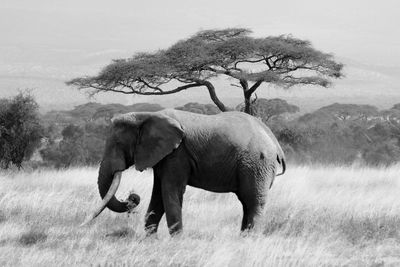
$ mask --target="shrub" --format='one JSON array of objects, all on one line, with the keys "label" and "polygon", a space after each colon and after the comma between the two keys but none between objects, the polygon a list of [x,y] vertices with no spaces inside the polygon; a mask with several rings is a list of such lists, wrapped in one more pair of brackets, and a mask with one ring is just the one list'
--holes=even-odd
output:
[{"label": "shrub", "polygon": [[32,95],[20,93],[20,94],[13,98],[0,101],[0,167],[5,169],[9,168],[12,163],[20,169],[24,160],[30,159],[36,149],[40,146],[43,133],[43,127],[41,126],[38,111],[38,106]]}]

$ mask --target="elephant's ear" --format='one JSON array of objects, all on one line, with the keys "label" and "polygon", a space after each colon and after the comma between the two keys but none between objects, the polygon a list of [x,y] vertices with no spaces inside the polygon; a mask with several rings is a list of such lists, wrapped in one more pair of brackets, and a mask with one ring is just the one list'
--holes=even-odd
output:
[{"label": "elephant's ear", "polygon": [[150,116],[144,121],[140,127],[138,140],[136,145],[135,154],[135,168],[140,171],[150,167],[152,167],[178,147],[182,140],[184,133],[182,128],[178,121],[172,118],[162,114],[154,114],[154,116]]}]

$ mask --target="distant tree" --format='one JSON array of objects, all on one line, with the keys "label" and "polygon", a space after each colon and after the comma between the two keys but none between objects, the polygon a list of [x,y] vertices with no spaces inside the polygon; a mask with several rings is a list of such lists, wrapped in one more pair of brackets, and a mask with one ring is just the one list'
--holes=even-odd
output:
[{"label": "distant tree", "polygon": [[76,106],[75,106],[73,110],[68,111],[67,113],[72,116],[72,117],[81,119],[86,122],[90,121],[93,119],[93,115],[97,112],[98,109],[103,107],[103,105],[99,103],[91,102],[80,105]]},{"label": "distant tree", "polygon": [[392,108],[388,110],[384,110],[380,112],[380,115],[382,119],[400,134],[400,104],[397,104],[392,107]]},{"label": "distant tree", "polygon": [[398,103],[394,105],[391,109],[393,109],[400,110],[400,103]]},{"label": "distant tree", "polygon": [[252,96],[263,83],[276,85],[284,88],[288,88],[295,85],[314,85],[326,87],[330,85],[331,79],[341,77],[342,64],[335,62],[331,54],[324,53],[312,47],[309,41],[298,39],[291,36],[282,36],[258,38],[250,36],[251,31],[243,28],[228,28],[230,29],[201,31],[186,39],[179,41],[166,50],[161,50],[154,53],[139,53],[130,58],[115,60],[107,66],[96,76],[76,78],[67,82],[68,85],[74,85],[81,89],[89,88],[92,94],[100,92],[114,92],[126,94],[151,95],[161,95],[172,94],[195,87],[206,87],[211,99],[222,112],[228,109],[217,96],[213,83],[216,77],[225,77],[226,82],[232,83],[243,91],[245,112],[251,113]]},{"label": "distant tree", "polygon": [[326,127],[330,126],[336,122],[336,125],[341,127],[345,124],[349,123],[352,124],[356,123],[361,124],[371,124],[370,118],[372,119],[379,115],[378,109],[374,106],[369,105],[343,104],[336,103],[323,107],[311,113],[305,114],[298,118],[298,122],[309,124],[325,125]]},{"label": "distant tree", "polygon": [[44,161],[51,163],[58,168],[61,167],[68,167],[72,165],[77,165],[78,163],[85,164],[85,156],[84,145],[82,139],[84,132],[81,127],[70,124],[62,130],[62,140],[57,143],[53,143],[49,146],[41,150],[40,153]]},{"label": "distant tree", "polygon": [[83,135],[84,133],[83,129],[81,127],[71,124],[69,125],[63,129],[62,133],[63,139],[77,139]]},{"label": "distant tree", "polygon": [[129,112],[128,111],[127,107],[121,105],[122,107],[111,105],[105,105],[103,106],[98,108],[94,114],[93,114],[92,118],[95,120],[100,119],[98,118],[103,118],[106,123],[111,123],[111,119],[112,119],[114,115],[121,114]]},{"label": "distant tree", "polygon": [[107,132],[108,132],[108,126],[95,124],[96,123],[87,123],[83,126],[71,125],[66,126],[62,131],[62,139],[57,142],[51,142],[44,148],[40,150],[40,155],[45,162],[57,168],[66,168],[72,166],[77,166],[98,164],[100,162]]},{"label": "distant tree", "polygon": [[366,163],[368,164],[377,166],[382,165],[389,165],[398,162],[400,159],[400,148],[398,144],[397,140],[391,139],[386,139],[382,142],[375,142],[369,147],[365,147],[363,150],[363,157]]},{"label": "distant tree", "polygon": [[[286,101],[281,99],[267,99],[261,98],[256,100],[255,100],[251,107],[251,113],[255,116],[260,117],[264,122],[268,122],[271,118],[279,116],[285,113],[295,113],[300,111],[299,107],[295,105],[290,104]],[[245,104],[243,103],[236,107],[236,110],[245,111]]]},{"label": "distant tree", "polygon": [[209,104],[203,104],[192,102],[190,103],[188,103],[183,106],[178,107],[174,108],[178,110],[188,111],[194,113],[204,114],[208,115],[212,115],[217,114],[221,112],[215,105]]},{"label": "distant tree", "polygon": [[299,127],[299,125],[289,125],[284,127],[278,131],[276,133],[278,139],[282,145],[290,147],[293,151],[299,152],[299,151],[307,149],[311,145],[309,137],[309,135],[304,127]]},{"label": "distant tree", "polygon": [[369,105],[346,104],[343,104],[335,103],[328,106],[319,109],[320,112],[324,112],[329,114],[333,116],[342,121],[351,120],[366,120],[370,117],[378,115],[378,110],[375,106]]},{"label": "distant tree", "polygon": [[324,112],[320,112],[320,110],[318,110],[311,113],[307,113],[301,116],[297,119],[297,122],[300,123],[310,125],[319,125],[323,124],[324,126],[329,125],[329,126],[336,122],[337,121],[336,117],[331,115],[331,114]]},{"label": "distant tree", "polygon": [[135,104],[128,106],[127,107],[130,112],[155,112],[164,109],[161,105],[153,103],[135,103]]},{"label": "distant tree", "polygon": [[21,93],[11,99],[4,99],[0,101],[0,166],[5,169],[9,168],[11,164],[15,165],[19,170],[21,167],[24,160],[30,159],[34,152],[40,145],[43,134],[43,128],[40,122],[38,111],[38,106],[32,95]]}]

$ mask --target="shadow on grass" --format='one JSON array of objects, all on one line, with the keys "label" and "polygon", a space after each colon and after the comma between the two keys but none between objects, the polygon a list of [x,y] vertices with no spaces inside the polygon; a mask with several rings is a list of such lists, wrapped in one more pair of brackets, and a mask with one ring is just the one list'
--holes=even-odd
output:
[{"label": "shadow on grass", "polygon": [[0,223],[5,222],[7,219],[6,215],[1,211],[0,212]]},{"label": "shadow on grass", "polygon": [[137,236],[137,234],[132,229],[127,227],[122,227],[124,228],[117,229],[107,234],[106,233],[106,237],[117,239],[126,238],[136,238]]},{"label": "shadow on grass", "polygon": [[299,236],[308,230],[307,228],[308,226],[305,220],[306,218],[299,214],[305,214],[301,211],[297,211],[295,214],[291,214],[291,211],[286,207],[279,207],[277,208],[271,209],[270,213],[265,222],[265,228],[263,233],[268,236],[277,233],[279,233],[285,236]]},{"label": "shadow on grass", "polygon": [[340,223],[340,228],[341,232],[351,244],[356,245],[362,243],[362,241],[371,241],[369,240],[381,241],[385,239],[390,239],[392,238],[400,241],[400,216],[382,216],[380,217],[375,217],[371,218],[367,217],[361,218],[351,218],[344,220]]},{"label": "shadow on grass", "polygon": [[327,236],[331,234],[337,234],[354,246],[362,245],[369,241],[376,242],[380,242],[387,239],[394,239],[400,243],[400,216],[393,215],[381,216],[344,216],[341,218],[337,216],[331,216],[327,213],[321,211],[316,215],[304,213],[293,216],[289,216],[285,213],[279,214],[274,214],[267,219],[264,233],[266,236],[274,234],[278,234],[284,236],[298,236],[312,234],[321,234]]},{"label": "shadow on grass", "polygon": [[305,232],[306,230],[306,222],[302,220],[291,220],[291,218],[287,217],[278,217],[280,218],[275,218],[271,219],[267,222],[266,227],[263,233],[268,236],[273,234],[279,232],[285,236],[299,236]]},{"label": "shadow on grass", "polygon": [[47,235],[44,231],[32,229],[27,232],[23,233],[18,240],[18,243],[23,246],[31,246],[38,243],[43,242],[47,239]]}]

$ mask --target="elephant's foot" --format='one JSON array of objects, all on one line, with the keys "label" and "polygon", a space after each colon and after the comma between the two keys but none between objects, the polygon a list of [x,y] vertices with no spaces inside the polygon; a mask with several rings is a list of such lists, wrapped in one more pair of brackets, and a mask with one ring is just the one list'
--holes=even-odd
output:
[{"label": "elephant's foot", "polygon": [[154,224],[150,224],[152,225],[146,225],[145,228],[146,236],[151,236],[156,234],[158,229],[158,225]]},{"label": "elephant's foot", "polygon": [[169,227],[169,233],[171,237],[173,237],[181,235],[183,231],[182,227],[182,223],[179,223],[179,222],[175,224],[171,227]]}]

